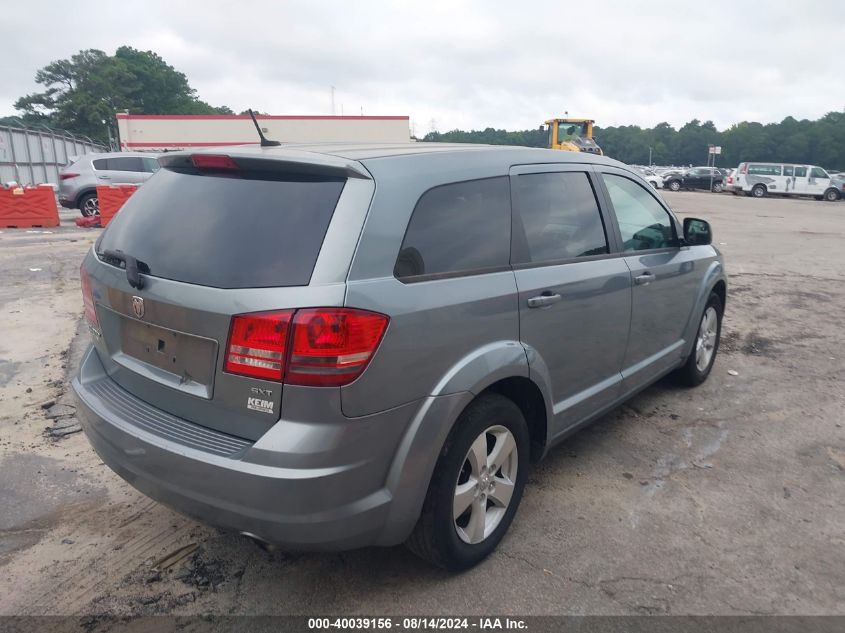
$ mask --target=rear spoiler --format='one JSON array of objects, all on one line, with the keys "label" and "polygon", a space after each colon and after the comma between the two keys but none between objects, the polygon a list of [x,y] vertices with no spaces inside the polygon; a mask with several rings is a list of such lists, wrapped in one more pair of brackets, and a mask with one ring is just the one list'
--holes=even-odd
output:
[{"label": "rear spoiler", "polygon": [[[285,173],[310,176],[321,176],[331,178],[346,178],[371,179],[369,172],[358,162],[346,160],[339,160],[335,162],[315,162],[304,157],[301,161],[298,156],[288,156],[277,158],[270,158],[247,156],[234,154],[214,154],[202,152],[194,154],[170,154],[157,158],[160,164],[164,169],[198,171],[193,156],[207,158],[216,157],[227,160],[237,170],[275,174]],[[232,169],[227,169],[222,171],[232,171]]]}]

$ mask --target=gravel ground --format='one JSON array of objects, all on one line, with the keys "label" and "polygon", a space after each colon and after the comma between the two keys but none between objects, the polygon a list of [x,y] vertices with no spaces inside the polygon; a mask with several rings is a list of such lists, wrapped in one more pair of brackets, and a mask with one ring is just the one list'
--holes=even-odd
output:
[{"label": "gravel ground", "polygon": [[845,614],[845,393],[842,315],[845,310],[845,204],[681,192],[664,196],[681,216],[694,215],[711,220],[730,275],[722,348],[710,379],[697,390],[682,390],[662,381],[566,442],[534,469],[516,521],[498,551],[484,564],[459,576],[432,569],[400,547],[333,554],[265,552],[244,538],[199,525],[143,497],[103,466],[77,428],[66,382],[88,340],[78,323],[82,310],[77,266],[99,231],[75,229],[67,212],[62,227],[48,232],[0,229],[0,324],[0,569],[0,615],[72,614],[81,616],[177,614]]}]

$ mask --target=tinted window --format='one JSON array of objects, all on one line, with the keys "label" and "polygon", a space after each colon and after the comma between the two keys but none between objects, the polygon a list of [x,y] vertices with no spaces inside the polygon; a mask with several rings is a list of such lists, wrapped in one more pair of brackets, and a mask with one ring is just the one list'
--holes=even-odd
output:
[{"label": "tinted window", "polygon": [[108,170],[108,159],[102,158],[104,159],[97,159],[92,161],[95,170]]},{"label": "tinted window", "polygon": [[[518,202],[518,216],[517,225],[522,224],[522,233],[515,231],[515,254],[518,262],[543,262],[601,254],[609,252],[604,229],[595,195],[586,173],[579,172],[529,174],[517,176],[515,180],[515,198]],[[520,243],[524,232],[524,243]]]},{"label": "tinted window", "polygon": [[150,172],[154,173],[161,167],[157,159],[153,158],[146,158],[142,158],[144,171],[149,173]]},{"label": "tinted window", "polygon": [[747,173],[751,175],[768,175],[781,176],[781,165],[757,165],[753,164],[749,165]]},{"label": "tinted window", "polygon": [[803,166],[796,166],[794,170],[794,173],[795,177],[806,177],[807,175],[807,168]]},{"label": "tinted window", "polygon": [[141,157],[116,157],[108,159],[108,170],[116,171],[137,172],[145,171]]},{"label": "tinted window", "polygon": [[813,167],[810,174],[812,178],[829,178],[828,174],[820,167]]},{"label": "tinted window", "polygon": [[783,175],[786,176],[793,176],[793,166],[785,166],[787,165],[783,166]]},{"label": "tinted window", "polygon": [[253,179],[248,172],[239,177],[188,174],[162,169],[132,196],[108,225],[98,249],[121,250],[142,262],[151,275],[195,284],[225,288],[292,286],[308,284],[328,226],[346,180],[280,173],[274,180]]},{"label": "tinted window", "polygon": [[510,240],[510,197],[508,177],[500,177],[451,184],[434,188],[422,195],[412,214],[394,271],[398,278],[449,273],[456,273],[507,266],[509,262]]},{"label": "tinted window", "polygon": [[636,251],[677,246],[673,224],[669,215],[651,194],[636,183],[626,178],[610,174],[602,174],[608,191],[619,226],[625,251]]}]

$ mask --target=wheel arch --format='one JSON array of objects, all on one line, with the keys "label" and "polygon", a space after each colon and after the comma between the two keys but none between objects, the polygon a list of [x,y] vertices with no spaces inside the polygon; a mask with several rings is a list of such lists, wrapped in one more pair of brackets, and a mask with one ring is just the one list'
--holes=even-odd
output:
[{"label": "wheel arch", "polygon": [[91,187],[87,187],[79,191],[76,196],[74,202],[74,207],[78,209],[81,201],[84,196],[91,194],[97,195],[97,191],[96,186]]}]

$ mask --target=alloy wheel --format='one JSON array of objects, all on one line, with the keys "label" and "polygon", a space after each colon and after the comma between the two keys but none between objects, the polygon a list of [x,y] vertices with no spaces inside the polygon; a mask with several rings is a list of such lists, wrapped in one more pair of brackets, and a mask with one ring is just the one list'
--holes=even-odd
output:
[{"label": "alloy wheel", "polygon": [[516,441],[510,430],[500,424],[488,428],[475,439],[467,453],[455,486],[453,506],[453,519],[455,528],[460,539],[469,544],[476,544],[485,540],[500,524],[511,502],[519,466]]},{"label": "alloy wheel", "polygon": [[709,306],[703,315],[696,342],[695,352],[696,368],[701,372],[705,371],[711,362],[714,353],[718,332],[718,317],[716,310],[713,306]]}]

